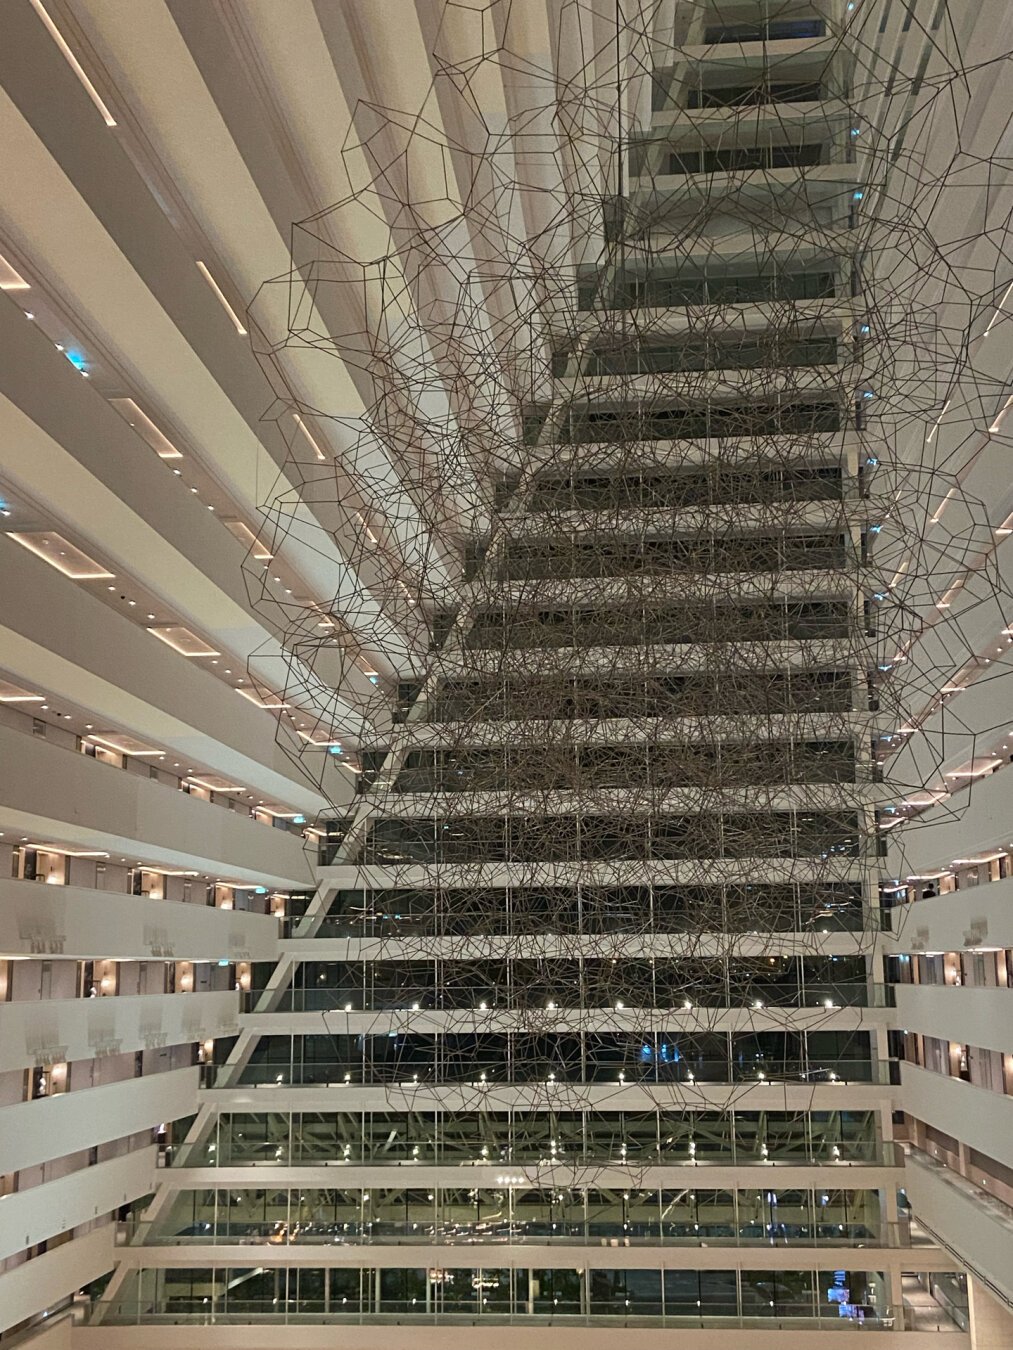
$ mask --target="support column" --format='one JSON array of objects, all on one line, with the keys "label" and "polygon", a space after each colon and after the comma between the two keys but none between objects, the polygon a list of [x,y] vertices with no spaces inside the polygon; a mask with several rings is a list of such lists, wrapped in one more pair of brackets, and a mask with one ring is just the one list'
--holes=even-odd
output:
[{"label": "support column", "polygon": [[968,1276],[969,1315],[972,1350],[1008,1350],[1013,1344],[1013,1311],[1001,1303],[975,1278]]}]

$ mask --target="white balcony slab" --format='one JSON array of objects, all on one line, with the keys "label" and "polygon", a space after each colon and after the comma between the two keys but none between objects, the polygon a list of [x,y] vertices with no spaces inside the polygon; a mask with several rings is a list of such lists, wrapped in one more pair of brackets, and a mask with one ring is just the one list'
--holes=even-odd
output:
[{"label": "white balcony slab", "polygon": [[892,931],[883,935],[883,944],[888,951],[900,953],[961,951],[984,947],[1013,948],[1013,876],[1004,879],[940,895],[891,910]]},{"label": "white balcony slab", "polygon": [[307,886],[313,883],[302,837],[262,825],[246,817],[4,725],[0,727],[0,819],[8,830],[81,848],[128,855],[161,867],[191,870],[255,886]]},{"label": "white balcony slab", "polygon": [[12,1327],[72,1294],[111,1269],[114,1264],[114,1225],[105,1225],[29,1261],[16,1266],[0,1276],[0,1331]]},{"label": "white balcony slab", "polygon": [[53,1063],[79,1061],[136,1050],[197,1043],[212,1038],[237,1034],[238,990],[0,1003],[0,1072]]},{"label": "white balcony slab", "polygon": [[901,872],[903,876],[935,872],[946,867],[954,860],[984,855],[1013,843],[1013,765],[973,781],[968,791],[958,793],[950,800],[919,815],[911,828],[898,831],[898,839],[905,851]]},{"label": "white balcony slab", "polygon": [[1013,1043],[1013,989],[1003,987],[987,988],[941,985],[902,985],[895,988],[896,1004],[895,1025],[905,1030],[971,1046],[1008,1053]]},{"label": "white balcony slab", "polygon": [[[940,1350],[937,1332],[865,1331],[793,1327],[789,1321],[772,1326],[706,1328],[690,1325],[667,1329],[624,1326],[618,1334],[604,1318],[591,1325],[568,1326],[532,1319],[538,1324],[528,1327],[515,1321],[512,1325],[412,1326],[410,1332],[412,1350],[473,1350],[478,1338],[484,1350],[547,1350],[585,1350],[601,1344],[621,1344],[624,1350],[671,1350],[676,1338],[680,1350],[752,1350],[785,1350],[787,1333],[794,1333],[806,1350],[868,1350],[870,1335],[877,1350]],[[210,1340],[200,1341],[193,1325],[98,1326],[74,1329],[73,1350],[135,1350],[142,1342],[145,1350],[193,1350],[194,1346],[214,1345],[215,1350],[333,1350],[337,1337],[348,1334],[333,1325],[284,1325],[281,1320],[268,1325],[215,1325]],[[405,1328],[399,1325],[354,1325],[354,1350],[405,1350]],[[969,1350],[970,1336],[955,1332],[945,1337],[945,1350]]]},{"label": "white balcony slab", "polygon": [[[585,1109],[616,1110],[616,1084],[598,1083],[581,1085],[577,1099],[573,1085],[562,1085],[557,1098],[548,1084],[507,1085],[453,1084],[434,1086],[409,1083],[369,1086],[338,1083],[330,1085],[265,1084],[202,1090],[201,1101],[225,1111],[273,1112],[404,1111],[445,1110],[449,1112],[497,1111],[515,1109],[540,1111],[569,1110],[576,1098]],[[623,1110],[670,1109],[677,1112],[728,1109],[779,1111],[890,1110],[898,1089],[879,1083],[755,1083],[732,1084],[706,1083],[687,1084],[625,1085],[622,1095]]]},{"label": "white balcony slab", "polygon": [[194,1113],[197,1105],[198,1068],[186,1067],[0,1108],[0,1173],[8,1173],[71,1154],[88,1147],[139,1132]]},{"label": "white balcony slab", "polygon": [[901,1087],[896,1104],[911,1115],[1009,1167],[1013,1167],[1013,1098],[905,1062],[901,1067]]},{"label": "white balcony slab", "polygon": [[0,1198],[0,1260],[115,1210],[121,1205],[134,1201],[154,1189],[157,1150],[151,1146],[76,1171],[52,1181]]},{"label": "white balcony slab", "polygon": [[947,1168],[915,1150],[908,1156],[905,1189],[916,1219],[964,1265],[1008,1302],[1013,1304],[1013,1210]]},{"label": "white balcony slab", "polygon": [[277,956],[278,921],[272,916],[73,886],[58,886],[6,878],[0,880],[0,957],[56,956],[74,959],[267,961]]}]

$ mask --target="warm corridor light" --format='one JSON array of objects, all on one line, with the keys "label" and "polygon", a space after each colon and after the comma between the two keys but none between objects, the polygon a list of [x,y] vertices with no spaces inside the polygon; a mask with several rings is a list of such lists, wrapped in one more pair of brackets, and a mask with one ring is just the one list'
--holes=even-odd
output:
[{"label": "warm corridor light", "polygon": [[196,265],[221,305],[228,315],[240,336],[247,336],[247,331],[239,317],[204,262],[197,260]]},{"label": "warm corridor light", "polygon": [[64,538],[55,531],[38,531],[28,533],[10,532],[9,537],[48,563],[69,578],[74,580],[111,579],[115,575]]},{"label": "warm corridor light", "polygon": [[108,851],[64,848],[50,844],[29,842],[24,844],[25,848],[41,852],[49,853],[72,858],[83,858],[102,859],[111,857]]},{"label": "warm corridor light", "polygon": [[187,777],[186,781],[216,792],[241,792],[244,790],[239,785],[232,783],[222,776],[212,774],[199,776],[191,774]]},{"label": "warm corridor light", "polygon": [[62,34],[46,10],[41,0],[29,0],[49,32],[54,41],[108,127],[113,129],[117,124],[110,111],[67,43]]},{"label": "warm corridor light", "polygon": [[1013,291],[1013,282],[1011,282],[985,330],[983,336],[987,336],[1003,314],[1006,303]]}]

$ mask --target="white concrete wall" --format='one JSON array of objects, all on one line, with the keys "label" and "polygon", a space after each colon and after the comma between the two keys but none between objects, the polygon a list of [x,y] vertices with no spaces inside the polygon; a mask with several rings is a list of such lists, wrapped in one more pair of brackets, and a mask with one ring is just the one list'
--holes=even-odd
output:
[{"label": "white concrete wall", "polygon": [[[958,794],[953,800],[921,814],[910,830],[900,830],[898,837],[904,853],[901,875],[913,875],[930,872],[946,866],[954,859],[972,857],[1013,843],[1013,765],[989,776],[975,780],[968,793]],[[890,862],[891,875],[895,875],[899,864]]]},{"label": "white concrete wall", "polygon": [[1005,1208],[975,1190],[946,1168],[922,1161],[914,1154],[908,1161],[905,1187],[914,1215],[956,1255],[961,1262],[999,1288],[1008,1299],[1013,1300],[1013,1218]]}]

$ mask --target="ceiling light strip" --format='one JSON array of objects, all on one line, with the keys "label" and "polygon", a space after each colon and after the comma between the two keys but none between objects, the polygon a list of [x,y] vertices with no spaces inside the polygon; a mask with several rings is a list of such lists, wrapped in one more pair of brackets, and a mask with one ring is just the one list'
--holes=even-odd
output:
[{"label": "ceiling light strip", "polygon": [[195,264],[232,322],[239,336],[247,336],[247,330],[215,279],[203,261],[197,260]]},{"label": "ceiling light strip", "polygon": [[107,127],[112,128],[118,126],[115,119],[66,41],[56,24],[46,10],[41,0],[29,0],[64,57],[100,114]]},{"label": "ceiling light strip", "polygon": [[311,433],[301,415],[297,413],[293,413],[293,418],[303,435],[314,451],[318,459],[321,461],[326,461],[326,455]]}]

